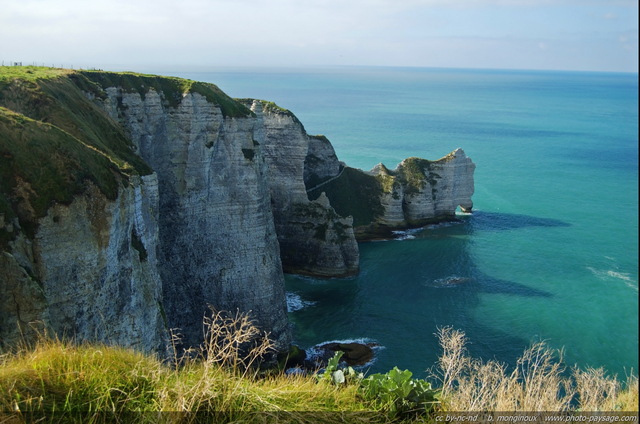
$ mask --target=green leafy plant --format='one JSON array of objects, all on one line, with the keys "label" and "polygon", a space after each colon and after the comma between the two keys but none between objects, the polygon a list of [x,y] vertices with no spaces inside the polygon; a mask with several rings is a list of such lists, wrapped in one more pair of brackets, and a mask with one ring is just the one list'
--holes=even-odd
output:
[{"label": "green leafy plant", "polygon": [[431,411],[439,404],[438,397],[439,391],[431,388],[430,383],[424,380],[412,378],[412,373],[408,370],[402,371],[396,367],[384,374],[374,374],[361,381],[361,395],[376,406],[388,411],[391,416],[403,416],[426,414]]},{"label": "green leafy plant", "polygon": [[344,353],[341,351],[337,351],[328,362],[323,374],[322,374],[317,377],[321,380],[332,382],[336,385],[348,384],[361,381],[364,377],[363,373],[356,371],[353,367],[349,366],[342,368],[340,366],[340,360]]}]

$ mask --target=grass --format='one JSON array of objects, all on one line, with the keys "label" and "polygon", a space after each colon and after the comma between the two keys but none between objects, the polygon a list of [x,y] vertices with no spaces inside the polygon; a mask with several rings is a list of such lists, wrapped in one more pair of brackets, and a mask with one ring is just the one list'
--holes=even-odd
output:
[{"label": "grass", "polygon": [[378,217],[384,213],[380,200],[383,190],[381,183],[376,177],[367,174],[357,169],[346,167],[339,178],[329,182],[320,189],[309,192],[309,200],[315,200],[323,192],[325,192],[330,201],[331,205],[340,216],[353,216],[353,226],[363,226],[371,224]]},{"label": "grass", "polygon": [[[198,93],[219,107],[223,115],[231,118],[251,116],[252,112],[242,104],[230,98],[215,85],[177,78],[129,73],[117,73],[98,71],[81,71],[31,66],[1,66],[0,72],[0,217],[3,223],[12,223],[16,217],[29,238],[34,237],[39,219],[45,216],[50,206],[55,203],[68,204],[87,188],[86,181],[91,181],[111,201],[117,197],[119,184],[126,184],[131,175],[147,175],[153,171],[136,153],[134,146],[122,127],[111,119],[103,110],[87,97],[87,92],[98,98],[106,98],[105,88],[118,87],[127,92],[137,92],[143,99],[150,89],[158,91],[168,107],[177,107],[186,92]],[[0,230],[0,250],[6,250],[10,241],[15,239],[18,227],[1,225]],[[252,160],[254,151],[246,150],[245,157]]]},{"label": "grass", "polygon": [[[312,376],[288,375],[281,372],[265,371],[256,365],[273,348],[267,336],[257,329],[245,314],[214,313],[205,320],[205,341],[200,348],[173,355],[173,362],[162,361],[155,357],[112,346],[80,344],[43,337],[34,346],[21,348],[15,352],[0,357],[0,421],[23,422],[35,417],[47,417],[47,422],[155,422],[160,418],[165,422],[269,422],[269,416],[276,422],[317,422],[319,415],[325,423],[345,422],[345,414],[353,413],[347,422],[387,422],[385,416],[372,416],[368,403],[358,398],[358,386],[340,387]],[[160,417],[157,411],[165,411]]]},{"label": "grass", "polygon": [[[39,342],[31,352],[19,354],[13,359],[10,366],[4,363],[0,377],[2,383],[3,409],[73,412],[86,411],[118,411],[124,409],[123,405],[132,410],[145,410],[152,405],[153,393],[150,389],[153,381],[152,371],[158,366],[153,359],[136,352],[115,347],[101,346],[74,345],[57,341]],[[6,397],[9,392],[15,394],[9,403]]]},{"label": "grass", "polygon": [[584,370],[576,368],[568,371],[562,362],[562,351],[553,350],[543,342],[538,342],[531,345],[517,361],[517,366],[509,371],[505,365],[493,360],[486,362],[469,357],[465,349],[466,339],[463,332],[448,327],[440,329],[438,334],[443,351],[438,364],[432,374],[439,383],[442,391],[441,399],[445,409],[453,411],[550,411],[559,412],[592,411],[638,411],[638,377],[633,375],[627,378],[626,387],[615,377],[606,376],[605,370],[591,368]]},{"label": "grass", "polygon": [[[129,177],[134,174],[145,175],[152,172],[143,160],[135,154],[132,144],[120,126],[113,121],[78,88],[71,77],[79,75],[70,70],[36,67],[0,67],[0,215],[7,224],[18,218],[20,226],[30,239],[34,237],[39,219],[46,215],[49,207],[55,203],[69,204],[75,196],[85,191],[89,180],[109,199],[116,199],[120,183],[126,184]],[[17,227],[13,225],[13,232],[4,228],[0,230],[0,249],[5,250],[8,244],[16,235]]]},{"label": "grass", "polygon": [[404,192],[408,194],[417,193],[423,190],[426,185],[426,175],[429,175],[430,169],[431,161],[414,157],[406,159],[398,166],[397,174],[404,188]]},{"label": "grass", "polygon": [[42,79],[56,78],[61,76],[68,75],[74,71],[67,69],[33,66],[2,66],[0,69],[0,89],[1,91],[4,85],[15,79],[20,79],[33,82]]},{"label": "grass", "polygon": [[185,93],[197,93],[205,97],[207,101],[219,106],[224,117],[243,117],[252,116],[252,112],[245,106],[227,95],[214,84],[199,82],[187,79],[127,72],[81,71],[77,74],[89,80],[83,82],[81,78],[75,77],[76,83],[87,91],[93,92],[100,97],[104,96],[103,89],[110,87],[118,87],[127,92],[137,92],[143,100],[148,92],[152,88],[162,96],[167,105],[174,108],[179,105]]},{"label": "grass", "polygon": [[0,107],[0,212],[8,223],[17,216],[22,227],[31,238],[35,233],[37,219],[45,216],[50,205],[54,203],[70,204],[74,196],[84,191],[86,185],[85,181],[90,179],[108,198],[115,199],[118,189],[118,180],[115,175],[121,174],[119,165],[108,156],[83,142],[67,132],[53,125],[32,119],[4,108]]},{"label": "grass", "polygon": [[589,369],[566,376],[555,352],[540,342],[526,350],[513,371],[494,361],[484,362],[466,356],[464,333],[450,328],[441,329],[439,335],[443,351],[433,375],[440,385],[438,407],[425,415],[412,414],[399,417],[379,399],[368,399],[359,378],[347,384],[333,384],[330,379],[309,375],[288,375],[280,371],[261,369],[258,365],[273,350],[268,336],[257,329],[247,315],[214,312],[204,320],[205,335],[202,347],[172,355],[172,361],[161,361],[156,357],[113,346],[74,343],[44,336],[33,346],[26,346],[0,356],[0,422],[30,422],[41,418],[49,422],[261,422],[380,422],[430,422],[435,415],[451,411],[638,411],[638,378],[630,376],[626,387],[600,370]]},{"label": "grass", "polygon": [[134,153],[132,144],[120,126],[107,117],[105,113],[85,96],[84,92],[76,86],[72,77],[78,74],[58,72],[46,73],[47,78],[9,78],[4,73],[13,74],[13,67],[0,68],[0,81],[4,81],[0,88],[0,105],[16,113],[21,114],[31,119],[52,125],[68,133],[79,140],[105,154],[123,170],[131,169],[141,174],[147,174],[151,172],[147,165]]}]

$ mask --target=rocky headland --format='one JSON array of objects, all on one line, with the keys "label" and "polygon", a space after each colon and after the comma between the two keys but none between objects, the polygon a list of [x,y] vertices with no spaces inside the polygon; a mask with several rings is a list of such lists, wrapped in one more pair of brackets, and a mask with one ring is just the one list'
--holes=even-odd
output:
[{"label": "rocky headland", "polygon": [[292,339],[287,318],[283,272],[325,277],[342,277],[356,274],[359,269],[358,241],[389,237],[391,231],[454,218],[456,208],[472,209],[474,163],[459,149],[436,161],[414,158],[406,159],[393,171],[380,164],[368,173],[341,164],[327,138],[309,135],[293,113],[265,100],[231,99],[214,85],[170,77],[96,71],[76,71],[29,67],[4,67],[0,69],[0,344],[7,346],[32,334],[34,323],[43,323],[56,334],[160,352],[164,349],[169,329],[178,329],[185,347],[198,345],[202,338],[202,316],[209,309],[250,312],[260,327],[269,333],[279,349],[286,350]]}]

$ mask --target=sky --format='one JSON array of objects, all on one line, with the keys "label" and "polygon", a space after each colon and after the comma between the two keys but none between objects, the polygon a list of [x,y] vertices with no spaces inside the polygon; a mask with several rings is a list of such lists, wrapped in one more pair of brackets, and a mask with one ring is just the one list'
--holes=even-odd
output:
[{"label": "sky", "polygon": [[0,60],[6,65],[16,62],[49,66],[117,70],[203,69],[225,67],[394,66],[456,68],[568,70],[589,71],[638,72],[638,0],[0,0]]}]

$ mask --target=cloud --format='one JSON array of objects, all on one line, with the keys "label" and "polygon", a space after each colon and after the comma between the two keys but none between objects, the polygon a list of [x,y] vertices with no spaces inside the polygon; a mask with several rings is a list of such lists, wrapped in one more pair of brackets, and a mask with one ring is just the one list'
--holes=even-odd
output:
[{"label": "cloud", "polygon": [[[587,52],[589,43],[603,45],[605,37],[610,47],[620,50],[620,45],[637,46],[637,1],[625,0],[269,0],[91,0],[19,0],[3,5],[3,13],[0,17],[0,39],[11,39],[0,52],[5,60],[89,62],[93,67],[105,63],[124,63],[169,64],[179,62],[195,64],[272,65],[362,64],[367,65],[462,66],[515,67],[536,66],[536,62],[517,52],[531,49],[540,52],[546,51],[546,56],[533,56],[540,61],[537,67],[550,66],[552,54],[563,45]],[[557,52],[555,68],[571,67],[571,61]],[[610,58],[597,69],[616,66]],[[627,41],[619,39],[623,28]]]}]

